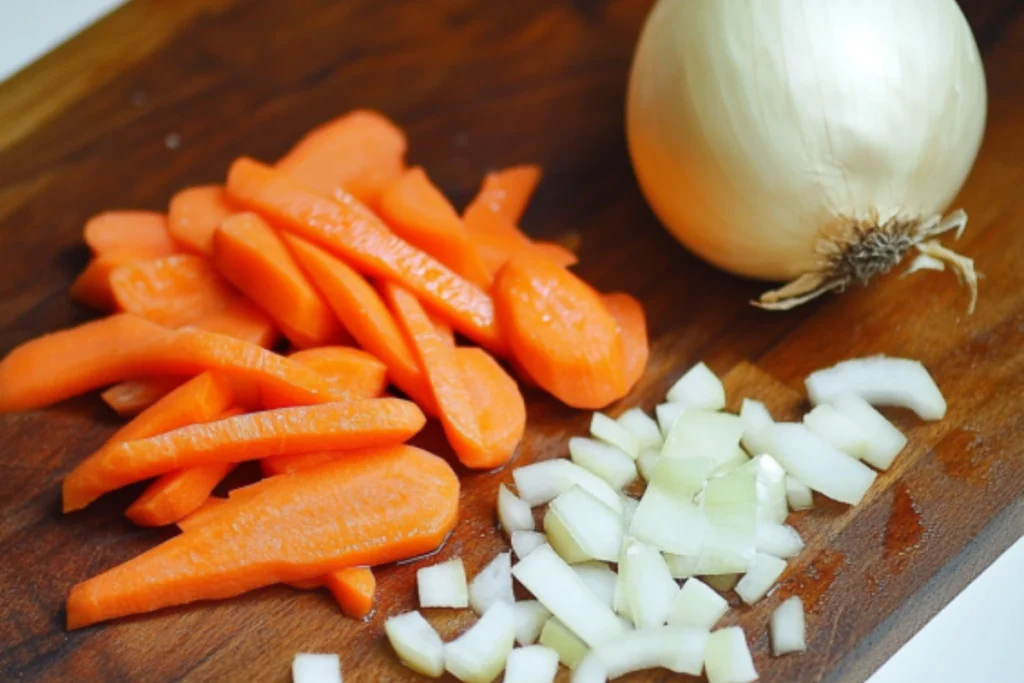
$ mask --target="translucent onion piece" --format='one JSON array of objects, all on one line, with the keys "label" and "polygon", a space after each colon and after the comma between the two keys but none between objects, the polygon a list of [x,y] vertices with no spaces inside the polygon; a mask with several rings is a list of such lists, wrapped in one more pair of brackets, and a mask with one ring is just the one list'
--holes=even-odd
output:
[{"label": "translucent onion piece", "polygon": [[569,452],[572,461],[603,479],[615,489],[622,489],[638,477],[636,462],[619,448],[596,440],[582,437],[572,437],[569,441]]},{"label": "translucent onion piece", "polygon": [[763,453],[754,458],[747,466],[756,470],[757,503],[757,517],[759,522],[764,521],[779,523],[784,522],[789,513],[785,489],[786,472],[778,462],[771,456]]},{"label": "translucent onion piece", "polygon": [[666,402],[656,406],[655,411],[658,424],[663,436],[667,436],[675,422],[681,414],[687,410],[686,406],[680,403]]},{"label": "translucent onion piece", "polygon": [[895,426],[863,399],[854,395],[844,395],[835,399],[833,406],[841,413],[855,421],[863,430],[868,440],[868,447],[863,457],[864,461],[877,469],[886,470],[906,445],[907,439]]},{"label": "translucent onion piece", "polygon": [[513,603],[513,609],[515,617],[516,642],[522,645],[530,645],[536,642],[544,625],[550,619],[551,613],[537,600],[524,600]]},{"label": "translucent onion piece", "polygon": [[704,535],[703,513],[694,500],[696,494],[703,488],[704,482],[714,465],[710,459],[701,458],[672,459],[663,457],[656,466],[650,484],[641,499],[629,528],[630,535],[663,551],[683,555],[699,553]]},{"label": "translucent onion piece", "polygon": [[499,523],[506,533],[510,535],[515,531],[534,530],[534,519],[530,506],[512,493],[505,485],[501,484],[499,488],[497,508],[498,512]]},{"label": "translucent onion piece", "polygon": [[778,656],[790,653],[806,651],[805,632],[805,619],[802,601],[798,596],[793,596],[780,604],[772,614],[770,620],[770,630],[773,655]]},{"label": "translucent onion piece", "polygon": [[660,457],[660,450],[648,449],[644,449],[641,453],[637,460],[636,465],[641,476],[644,480],[649,482],[653,476],[654,469]]},{"label": "translucent onion piece", "polygon": [[511,604],[504,602],[497,602],[468,630],[454,640],[446,644],[444,650],[446,670],[464,683],[489,683],[498,677],[504,668],[506,659],[514,646],[515,632],[515,618]]},{"label": "translucent onion piece", "polygon": [[623,512],[622,513],[623,529],[629,529],[632,523],[632,520],[639,505],[639,500],[628,496],[623,496],[622,498]]},{"label": "translucent onion piece", "polygon": [[683,585],[673,601],[667,623],[671,626],[687,626],[708,631],[724,616],[729,607],[728,602],[709,586],[696,578],[689,578]]},{"label": "translucent onion piece", "polygon": [[587,656],[590,651],[586,644],[557,618],[551,617],[543,627],[539,639],[540,644],[552,649],[557,653],[560,662],[568,668],[573,669]]},{"label": "translucent onion piece", "polygon": [[621,426],[628,430],[635,438],[641,450],[648,448],[660,449],[663,443],[663,435],[656,421],[640,408],[633,408],[620,415],[617,420]]},{"label": "translucent onion piece", "polygon": [[768,444],[768,451],[783,466],[785,470],[809,487],[837,501],[853,504],[859,503],[876,477],[875,473],[863,464],[830,445],[801,424],[789,423],[777,423],[763,431]]},{"label": "translucent onion piece", "polygon": [[787,525],[761,521],[759,520],[757,525],[756,548],[759,553],[765,553],[779,558],[788,559],[795,557],[803,549],[804,545],[802,538],[796,530]]},{"label": "translucent onion piece", "polygon": [[762,402],[746,398],[742,402],[739,416],[745,427],[741,439],[742,444],[752,455],[761,452],[756,446],[754,436],[761,430],[771,425],[774,421],[769,411]]},{"label": "translucent onion piece", "polygon": [[564,459],[553,459],[531,464],[514,470],[513,475],[520,497],[532,507],[547,503],[576,485],[580,486],[617,512],[621,514],[621,500],[615,490],[601,478],[576,464]]},{"label": "translucent onion piece", "polygon": [[339,656],[335,654],[300,653],[295,655],[292,664],[292,675],[293,683],[342,683],[342,679]]},{"label": "translucent onion piece", "polygon": [[945,416],[946,402],[928,371],[920,362],[908,359],[881,356],[853,359],[841,362],[832,367],[814,372],[806,380],[808,395],[813,404],[829,403],[841,396],[851,394],[859,396],[872,405],[897,406],[911,409],[921,418],[927,420],[938,420]]},{"label": "translucent onion piece", "polygon": [[721,575],[706,576],[702,578],[708,585],[721,593],[727,592],[734,589],[739,580],[742,578],[742,574],[719,574]]},{"label": "translucent onion piece", "polygon": [[603,663],[608,676],[613,679],[633,672],[656,668],[664,668],[677,673],[698,676],[703,670],[706,645],[709,635],[707,630],[680,626],[662,626],[636,630],[594,648],[592,654]]},{"label": "translucent onion piece", "polygon": [[573,563],[595,560],[616,562],[621,553],[624,530],[621,516],[579,486],[574,486],[551,502],[544,518],[544,528],[551,546],[566,562]]},{"label": "translucent onion piece", "polygon": [[503,683],[553,683],[558,670],[559,659],[557,651],[543,646],[535,645],[528,647],[513,649],[506,661]]},{"label": "translucent onion piece", "polygon": [[588,654],[578,665],[574,671],[571,679],[571,683],[606,683],[608,679],[608,672],[602,661],[592,654]]},{"label": "translucent onion piece", "polygon": [[531,531],[516,531],[511,534],[510,543],[517,558],[524,558],[537,548],[547,543],[547,538],[543,533]]},{"label": "translucent onion piece", "polygon": [[726,404],[726,399],[724,387],[719,379],[704,363],[700,361],[688,371],[669,389],[667,396],[668,401],[680,404],[687,408],[715,411],[723,409]]},{"label": "translucent onion piece", "polygon": [[708,637],[705,653],[705,670],[709,683],[751,683],[758,678],[742,627],[734,626],[715,631]]},{"label": "translucent onion piece", "polygon": [[495,602],[502,601],[511,604],[515,602],[513,591],[511,568],[511,553],[505,552],[497,555],[473,580],[469,586],[469,603],[472,609],[479,615],[485,613]]},{"label": "translucent onion piece", "polygon": [[464,568],[461,558],[456,558],[449,561],[417,569],[417,582],[420,607],[440,607],[463,608],[468,606],[468,593]]},{"label": "translucent onion piece", "polygon": [[711,476],[720,476],[728,473],[750,462],[751,458],[739,445],[737,445],[732,456],[726,459],[717,466]]},{"label": "translucent onion piece", "polygon": [[803,422],[810,430],[830,444],[854,458],[863,460],[869,451],[869,438],[858,422],[827,404],[823,404],[816,407],[804,416]]},{"label": "translucent onion piece", "polygon": [[385,623],[385,632],[394,651],[404,665],[415,672],[431,677],[440,677],[444,671],[444,644],[437,632],[417,610],[387,619]]},{"label": "translucent onion piece", "polygon": [[620,566],[629,605],[632,623],[638,628],[644,628],[660,626],[666,623],[675,597],[679,590],[661,554],[656,548],[635,541],[628,544],[624,550]]},{"label": "translucent onion piece", "polygon": [[736,592],[746,604],[753,604],[765,596],[774,585],[785,569],[787,562],[777,557],[760,552],[755,555],[754,560],[747,572],[735,587]]},{"label": "translucent onion piece", "polygon": [[608,565],[601,562],[588,562],[574,565],[573,569],[595,596],[611,608],[614,604],[614,598],[618,576]]},{"label": "translucent onion piece", "polygon": [[743,467],[725,476],[709,479],[704,490],[703,514],[705,531],[699,557],[699,569],[696,574],[717,574],[745,572],[754,558],[756,543],[757,509],[757,468]]},{"label": "translucent onion piece", "polygon": [[590,432],[596,438],[619,449],[628,455],[632,460],[639,455],[640,445],[636,437],[628,430],[618,422],[600,412],[595,412],[592,417]]},{"label": "translucent onion piece", "polygon": [[744,428],[743,423],[738,416],[729,414],[695,410],[687,410],[676,420],[666,438],[661,455],[674,458],[697,457],[711,458],[719,465],[735,457]]},{"label": "translucent onion piece", "polygon": [[805,510],[813,508],[813,497],[811,489],[791,475],[787,475],[785,481],[787,502],[790,509],[796,511]]}]

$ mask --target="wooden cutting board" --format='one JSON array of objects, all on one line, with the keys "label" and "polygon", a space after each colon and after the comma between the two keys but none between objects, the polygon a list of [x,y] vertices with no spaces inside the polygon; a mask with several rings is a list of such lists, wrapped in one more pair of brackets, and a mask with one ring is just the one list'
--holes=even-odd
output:
[{"label": "wooden cutting board", "polygon": [[[637,404],[650,410],[680,373],[701,358],[727,378],[733,402],[743,395],[763,398],[779,413],[796,417],[804,402],[802,381],[809,371],[852,356],[887,353],[924,360],[948,398],[949,415],[940,423],[923,423],[903,411],[889,412],[911,444],[855,509],[825,501],[793,521],[809,545],[790,567],[779,595],[730,615],[746,628],[763,681],[861,681],[1024,530],[1024,50],[1024,6],[1014,0],[964,0],[986,62],[990,95],[989,124],[980,160],[957,203],[970,213],[970,227],[956,247],[974,259],[983,278],[977,312],[966,315],[967,296],[947,274],[891,275],[875,285],[783,314],[762,312],[747,304],[763,287],[719,272],[688,254],[660,229],[637,189],[626,154],[622,116],[628,64],[649,0],[355,1],[136,0],[0,87],[0,353],[33,336],[84,321],[93,314],[67,300],[68,285],[88,259],[79,234],[85,218],[106,208],[163,208],[174,191],[186,185],[220,181],[230,161],[243,153],[272,161],[309,127],[354,107],[377,107],[409,130],[412,162],[423,164],[460,207],[469,200],[487,169],[530,160],[544,165],[546,177],[524,223],[526,231],[579,249],[579,272],[599,289],[631,291],[647,306],[653,356],[643,382],[612,413]],[[136,529],[120,514],[139,488],[113,495],[81,513],[61,516],[58,491],[63,475],[113,431],[118,422],[94,395],[45,411],[0,417],[0,680],[285,681],[295,651],[339,652],[348,682],[412,681],[381,638],[384,617],[415,607],[414,564],[379,570],[379,610],[366,624],[344,619],[327,594],[275,587],[221,603],[196,605],[66,633],[62,603],[71,585],[149,548],[173,532]],[[493,500],[508,471],[464,476],[463,518],[439,557],[462,556],[471,575],[508,544],[494,527]],[[517,463],[565,455],[567,437],[585,432],[589,416],[530,392],[528,430]],[[768,613],[786,593],[800,593],[808,604],[809,653],[776,660],[769,655],[765,625]],[[469,614],[434,610],[429,616],[447,638],[471,622]],[[631,680],[669,681],[661,671]]]}]

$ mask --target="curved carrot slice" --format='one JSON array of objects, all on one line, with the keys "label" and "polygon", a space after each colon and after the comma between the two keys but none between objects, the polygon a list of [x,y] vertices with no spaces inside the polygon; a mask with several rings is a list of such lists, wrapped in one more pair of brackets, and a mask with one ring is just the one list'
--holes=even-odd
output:
[{"label": "curved carrot slice", "polygon": [[206,256],[212,253],[213,234],[223,220],[235,213],[236,209],[222,187],[217,184],[187,188],[177,193],[170,201],[168,216],[168,228],[171,236],[180,245],[191,252]]},{"label": "curved carrot slice", "polygon": [[343,331],[334,314],[314,289],[296,263],[275,231],[255,213],[243,212],[226,219],[213,236],[213,263],[218,271],[271,317],[287,338],[300,348],[318,346],[343,340]]},{"label": "curved carrot slice", "polygon": [[209,498],[211,492],[228,474],[235,467],[235,463],[216,463],[175,471],[162,476],[152,483],[126,511],[126,516],[140,526],[161,526],[175,523],[196,510]]},{"label": "curved carrot slice", "polygon": [[267,216],[282,228],[314,241],[341,256],[364,274],[401,283],[423,299],[458,331],[478,343],[496,352],[505,349],[494,316],[493,302],[485,292],[456,274],[428,254],[412,246],[394,234],[368,209],[352,196],[341,193],[336,202],[326,199],[304,188],[290,177],[250,159],[242,158],[232,164],[228,181],[229,192],[238,202]]},{"label": "curved carrot slice", "polygon": [[564,267],[574,265],[577,261],[576,255],[567,249],[549,242],[534,242],[503,215],[494,211],[484,203],[475,200],[466,210],[463,217],[464,223],[482,259],[491,272],[495,273],[509,260],[516,257],[548,259]]},{"label": "curved carrot slice", "polygon": [[357,110],[321,125],[309,132],[276,164],[277,168],[287,173],[304,185],[325,196],[331,197],[337,189],[342,189],[358,198],[362,202],[374,207],[384,187],[402,172],[407,145],[405,135],[393,122],[377,112],[365,110]]},{"label": "curved carrot slice", "polygon": [[330,382],[308,367],[241,340],[192,328],[170,330],[130,314],[119,314],[34,339],[15,348],[0,363],[0,412],[39,408],[85,392],[131,378],[148,375],[188,375],[210,370],[220,370],[231,376],[252,381],[286,396],[292,404],[317,403],[345,398],[336,394]]},{"label": "curved carrot slice", "polygon": [[554,242],[538,241],[532,242],[532,251],[537,255],[546,258],[554,263],[563,267],[569,267],[578,263],[578,257],[574,252],[566,247]]},{"label": "curved carrot slice", "polygon": [[624,348],[617,321],[608,311],[597,293],[570,272],[544,259],[515,258],[499,272],[493,291],[501,322],[517,360],[531,377],[544,389],[569,406],[586,409],[599,409],[623,396],[628,388],[625,372]]},{"label": "curved carrot slice", "polygon": [[84,240],[96,256],[104,256],[114,254],[131,254],[138,258],[153,258],[170,255],[178,251],[177,246],[170,236],[167,217],[160,213],[147,211],[112,211],[99,214],[88,221],[84,228]]},{"label": "curved carrot slice", "polygon": [[485,205],[492,211],[502,216],[513,225],[518,224],[541,178],[542,170],[539,165],[525,164],[487,173],[475,201]]},{"label": "curved carrot slice", "polygon": [[500,465],[509,460],[523,437],[526,423],[526,409],[524,399],[515,381],[495,359],[480,348],[460,347],[454,350],[456,363],[461,370],[465,385],[468,389],[482,438],[487,445],[488,450],[496,454],[492,461]]},{"label": "curved carrot slice", "polygon": [[79,274],[70,287],[69,294],[72,299],[96,309],[109,312],[118,308],[111,286],[111,274],[120,267],[137,259],[134,255],[125,253],[118,253],[96,257],[91,260],[85,269]]},{"label": "curved carrot slice", "polygon": [[176,523],[180,530],[184,531],[188,531],[196,529],[205,524],[212,519],[229,504],[229,500],[225,498],[214,496],[209,496],[196,510],[180,519]]},{"label": "curved carrot slice", "polygon": [[444,320],[427,310],[427,315],[434,327],[435,331],[446,344],[452,347],[456,346],[454,330]]},{"label": "curved carrot slice", "polygon": [[345,457],[345,452],[333,451],[316,451],[300,454],[268,457],[260,460],[261,471],[266,478],[281,474],[285,474],[313,468]]},{"label": "curved carrot slice", "polygon": [[[349,347],[335,346],[303,350],[289,355],[290,359],[303,364],[318,372],[334,386],[338,394],[343,394],[355,399],[379,397],[387,387],[387,367],[369,352]],[[262,403],[265,408],[287,407],[287,402],[270,390],[262,391]]]},{"label": "curved carrot slice", "polygon": [[208,312],[194,319],[189,326],[209,332],[234,338],[267,349],[273,347],[279,339],[279,332],[263,312],[243,297],[238,297],[221,309]]},{"label": "curved carrot slice", "polygon": [[226,598],[281,581],[301,581],[353,566],[372,566],[417,556],[436,549],[452,530],[458,513],[459,480],[442,458],[408,446],[386,457],[374,456],[349,458],[309,471],[275,477],[279,481],[224,515],[190,530],[121,565],[73,587],[67,602],[67,626],[71,630],[113,618],[206,599]]},{"label": "curved carrot slice", "polygon": [[434,185],[421,167],[414,167],[407,170],[385,188],[379,202],[378,213],[391,229],[411,244],[425,251],[469,281],[485,289],[492,283],[492,275],[481,259],[458,214],[443,194]]},{"label": "curved carrot slice", "polygon": [[332,594],[345,615],[354,619],[363,619],[373,611],[376,580],[369,567],[352,567],[338,570],[325,575],[323,579],[324,584]]},{"label": "curved carrot slice", "polygon": [[179,327],[211,312],[220,310],[239,296],[227,281],[219,275],[208,260],[202,257],[188,254],[180,254],[162,258],[132,262],[124,265],[113,272],[110,277],[112,291],[120,309],[167,327]]},{"label": "curved carrot slice", "polygon": [[156,376],[122,382],[101,393],[101,399],[121,417],[136,415],[147,408],[182,384],[184,380],[180,377],[170,376]]},{"label": "curved carrot slice", "polygon": [[360,346],[384,362],[391,382],[409,396],[429,414],[437,414],[436,405],[426,378],[396,322],[378,293],[363,277],[342,261],[303,239],[286,233],[283,237],[299,263],[323,295],[338,317]]},{"label": "curved carrot slice", "polygon": [[647,364],[649,352],[645,312],[641,304],[631,295],[624,293],[611,293],[600,296],[602,301],[608,311],[617,322],[622,340],[625,363],[625,378],[628,389],[632,389],[642,376]]},{"label": "curved carrot slice", "polygon": [[64,486],[66,507],[69,499],[81,500],[86,504],[101,494],[135,482],[176,470],[217,463],[234,463],[273,456],[308,452],[318,450],[341,450],[402,443],[419,431],[425,423],[425,417],[415,404],[403,400],[386,398],[361,400],[273,410],[231,417],[203,424],[193,424],[152,437],[108,445],[67,477]]}]

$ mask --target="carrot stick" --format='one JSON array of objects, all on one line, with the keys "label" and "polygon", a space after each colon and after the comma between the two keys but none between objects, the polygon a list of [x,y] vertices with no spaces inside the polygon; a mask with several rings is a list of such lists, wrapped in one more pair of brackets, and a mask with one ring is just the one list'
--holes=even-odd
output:
[{"label": "carrot stick", "polygon": [[167,218],[163,214],[146,211],[112,211],[99,214],[88,221],[84,228],[84,240],[97,257],[115,254],[129,254],[142,259],[168,256],[178,251],[177,246],[171,238],[168,228]]},{"label": "carrot stick", "polygon": [[401,283],[419,296],[458,331],[474,341],[496,352],[503,350],[504,344],[497,327],[491,298],[476,286],[462,278],[432,257],[396,236],[372,212],[350,195],[342,195],[337,202],[328,200],[304,188],[290,177],[250,159],[241,158],[232,165],[228,181],[229,191],[238,202],[267,216],[282,228],[314,241],[345,259],[364,274]]},{"label": "carrot stick", "polygon": [[602,294],[601,299],[608,311],[617,322],[622,340],[625,362],[625,378],[628,389],[632,389],[642,376],[647,364],[649,352],[645,313],[641,304],[631,295],[623,293]]},{"label": "carrot stick", "polygon": [[494,454],[490,460],[495,466],[503,464],[510,459],[525,433],[526,411],[524,398],[516,382],[497,361],[482,349],[471,347],[460,347],[455,349],[455,360],[460,369],[477,417],[478,426],[489,451]]},{"label": "carrot stick", "polygon": [[334,314],[306,278],[275,231],[255,213],[243,212],[226,219],[213,236],[213,263],[218,271],[271,317],[287,338],[298,347],[305,348],[339,342],[344,339],[344,332]]},{"label": "carrot stick", "polygon": [[543,257],[562,267],[569,267],[578,263],[578,257],[573,251],[555,242],[539,241],[532,242],[532,253],[538,257]]},{"label": "carrot stick", "polygon": [[156,376],[122,382],[101,393],[102,400],[119,415],[123,417],[136,415],[147,408],[182,384],[184,380],[180,377],[170,376]]},{"label": "carrot stick", "polygon": [[515,258],[499,272],[493,291],[502,326],[517,360],[535,382],[567,405],[585,409],[598,409],[623,396],[628,388],[625,372],[624,348],[617,321],[607,310],[598,294],[569,271],[543,259]]},{"label": "carrot stick", "polygon": [[487,206],[490,210],[500,215],[513,225],[519,223],[533,194],[541,179],[542,170],[538,165],[526,164],[492,172],[486,174],[480,191],[475,201]]},{"label": "carrot stick", "polygon": [[118,253],[95,257],[78,276],[71,285],[69,292],[71,299],[96,309],[108,312],[116,310],[118,306],[111,288],[110,275],[121,266],[137,259],[134,255],[125,253]]},{"label": "carrot stick", "polygon": [[455,347],[456,343],[455,339],[454,330],[443,320],[431,312],[427,311],[427,315],[431,322],[437,334],[448,346]]},{"label": "carrot stick", "polygon": [[327,197],[331,197],[339,189],[351,194],[369,206],[375,206],[384,187],[402,172],[407,144],[404,134],[395,124],[379,113],[365,110],[357,110],[319,126],[308,133],[276,164],[277,168],[295,178],[298,182]]},{"label": "carrot stick", "polygon": [[312,470],[274,478],[280,481],[224,515],[169,540],[142,555],[72,588],[67,604],[67,628],[80,628],[106,620],[206,599],[228,598],[276,582],[309,579],[348,567],[377,565],[413,557],[437,549],[456,523],[459,495],[459,480],[443,459],[409,446],[389,456],[349,458]]},{"label": "carrot stick", "polygon": [[428,253],[469,281],[485,289],[492,283],[492,275],[481,259],[458,214],[445,197],[433,184],[420,166],[407,170],[385,188],[379,202],[378,213],[391,229],[406,241]]},{"label": "carrot stick", "polygon": [[34,339],[15,348],[0,363],[0,413],[38,408],[126,379],[148,375],[191,375],[207,370],[219,370],[231,376],[251,380],[283,395],[294,404],[317,403],[344,398],[336,395],[331,383],[310,368],[249,343],[226,336],[189,328],[170,330],[130,314],[119,314]]},{"label": "carrot stick", "polygon": [[228,499],[215,496],[209,496],[198,508],[191,513],[178,520],[175,524],[183,531],[193,530],[203,525],[229,504]]},{"label": "carrot stick", "polygon": [[217,463],[234,463],[273,456],[308,452],[318,450],[341,450],[402,443],[419,431],[425,423],[425,417],[413,403],[399,399],[371,399],[280,409],[235,416],[203,424],[193,424],[152,437],[104,446],[98,454],[87,461],[88,466],[79,466],[64,480],[65,506],[71,501],[87,504],[103,493],[152,477],[176,470]]},{"label": "carrot stick", "polygon": [[491,273],[496,273],[510,258],[519,257],[545,258],[565,267],[577,263],[576,256],[571,251],[552,243],[535,243],[503,215],[492,210],[485,204],[475,200],[465,211],[463,218],[466,229],[477,248],[478,252]]},{"label": "carrot stick", "polygon": [[234,213],[236,209],[222,187],[218,185],[208,185],[187,188],[179,192],[171,199],[168,215],[168,229],[173,239],[183,248],[200,255],[209,256],[212,252],[212,242],[214,232],[224,220]]},{"label": "carrot stick", "polygon": [[342,261],[303,239],[289,234],[283,234],[285,241],[301,266],[323,295],[339,319],[360,346],[386,364],[390,381],[416,402],[428,414],[437,415],[436,405],[426,378],[395,320],[377,291],[359,274]]},{"label": "carrot stick", "polygon": [[245,298],[237,297],[221,309],[208,312],[194,319],[189,326],[209,332],[234,338],[267,349],[272,348],[279,339],[278,331],[265,314]]},{"label": "carrot stick", "polygon": [[[441,422],[450,445],[462,463],[475,469],[488,469],[502,465],[509,460],[522,434],[525,423],[525,406],[514,381],[488,356],[482,355],[494,365],[486,366],[485,362],[476,363],[469,369],[476,374],[472,381],[477,391],[471,390],[462,362],[455,349],[437,332],[423,308],[410,292],[393,283],[383,283],[383,291],[428,376],[439,410]],[[481,419],[482,400],[489,404],[496,398],[481,396],[489,392],[501,396],[498,400],[510,402],[500,416],[489,410],[486,423]],[[491,424],[508,419],[512,424]],[[519,435],[509,439],[517,430]]]},{"label": "carrot stick", "polygon": [[323,578],[323,582],[338,603],[343,613],[347,616],[354,619],[363,619],[372,612],[374,605],[374,596],[376,589],[376,580],[369,567],[353,567],[338,570],[326,574]]},{"label": "carrot stick", "polygon": [[345,452],[335,451],[316,451],[312,452],[290,455],[266,457],[260,460],[261,473],[267,477],[295,472],[316,467],[336,460],[345,457]]},{"label": "carrot stick", "polygon": [[[337,393],[354,399],[379,397],[387,387],[387,367],[369,352],[349,347],[336,346],[303,350],[289,355],[290,359],[303,364],[318,372],[333,385]],[[287,403],[272,390],[262,391],[262,403],[265,408],[287,407]]]},{"label": "carrot stick", "polygon": [[210,262],[203,257],[187,254],[180,254],[162,258],[130,262],[115,270],[110,277],[112,290],[119,309],[167,327],[178,327],[189,324],[197,318],[223,308],[239,296],[227,281],[219,275]]}]

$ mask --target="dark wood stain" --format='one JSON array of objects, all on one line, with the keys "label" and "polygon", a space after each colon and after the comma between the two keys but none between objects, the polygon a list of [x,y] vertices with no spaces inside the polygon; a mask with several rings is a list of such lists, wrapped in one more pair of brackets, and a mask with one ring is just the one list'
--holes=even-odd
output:
[{"label": "dark wood stain", "polygon": [[901,481],[896,484],[893,497],[890,516],[886,524],[883,545],[883,557],[892,562],[893,573],[899,574],[904,571],[912,553],[920,547],[925,534],[925,527],[922,521],[920,512],[906,483]]},{"label": "dark wood stain", "polygon": [[935,448],[934,453],[946,475],[954,479],[972,484],[983,484],[987,481],[992,460],[986,457],[982,450],[984,437],[977,432],[965,429],[957,429],[947,437]]},{"label": "dark wood stain", "polygon": [[805,610],[811,613],[818,612],[823,600],[836,580],[840,571],[847,562],[844,553],[826,550],[822,552],[811,561],[808,567],[801,572],[783,581],[778,590],[782,600],[795,595],[800,597],[804,604]]}]

